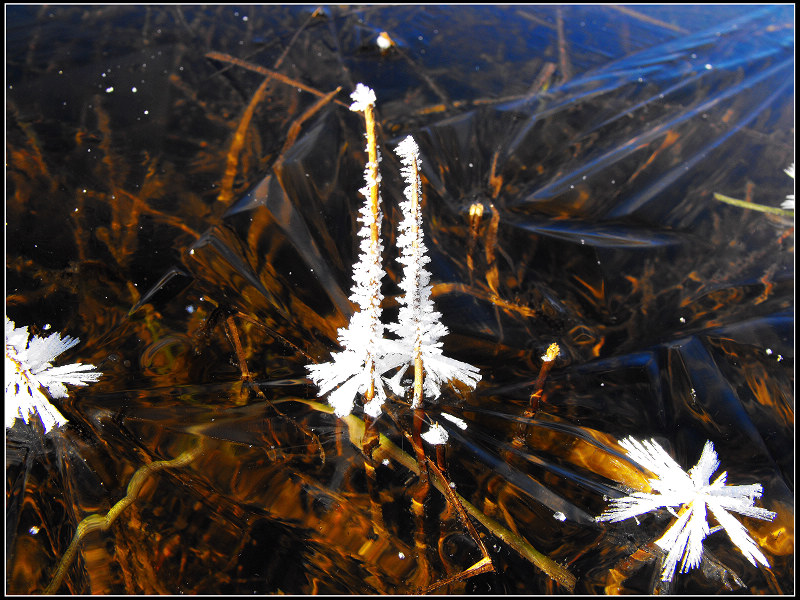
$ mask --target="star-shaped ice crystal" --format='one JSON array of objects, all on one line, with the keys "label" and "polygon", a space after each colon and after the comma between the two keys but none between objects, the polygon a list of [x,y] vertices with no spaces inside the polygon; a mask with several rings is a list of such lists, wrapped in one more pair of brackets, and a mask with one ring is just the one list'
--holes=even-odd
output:
[{"label": "star-shaped ice crystal", "polygon": [[[596,520],[617,522],[665,507],[678,518],[655,543],[667,553],[662,573],[662,580],[671,581],[680,558],[682,574],[698,566],[702,558],[704,538],[712,532],[722,528],[750,562],[755,566],[757,561],[769,568],[769,563],[743,525],[727,511],[731,511],[747,516],[767,520],[775,519],[776,513],[754,506],[754,501],[762,495],[761,484],[741,485],[726,485],[727,472],[723,472],[711,484],[709,480],[720,464],[711,440],[706,442],[698,462],[687,474],[655,440],[641,442],[629,437],[619,443],[631,459],[654,474],[656,478],[649,480],[654,493],[636,492],[628,496],[612,500],[611,506]],[[707,508],[720,524],[711,531],[707,521]],[[674,507],[680,507],[676,513]]]},{"label": "star-shaped ice crystal", "polygon": [[46,388],[52,398],[62,398],[68,396],[65,384],[82,386],[98,380],[101,375],[93,365],[77,363],[56,367],[51,364],[56,357],[77,344],[80,340],[68,337],[61,338],[59,332],[46,337],[30,336],[27,326],[16,328],[14,323],[6,315],[5,328],[5,369],[6,373],[5,394],[5,406],[6,428],[13,427],[16,418],[21,418],[27,423],[30,415],[39,414],[46,433],[52,428],[65,424],[67,420],[41,391]]}]

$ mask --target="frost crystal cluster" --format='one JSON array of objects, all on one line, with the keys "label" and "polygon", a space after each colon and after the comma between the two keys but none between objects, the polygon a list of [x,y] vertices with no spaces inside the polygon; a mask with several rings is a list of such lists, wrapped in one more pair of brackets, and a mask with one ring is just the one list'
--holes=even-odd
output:
[{"label": "frost crystal cluster", "polygon": [[[613,500],[611,506],[596,520],[617,522],[665,507],[678,518],[655,543],[667,553],[662,573],[662,580],[671,581],[679,559],[683,573],[700,565],[703,551],[702,542],[708,534],[722,528],[748,560],[755,566],[757,561],[768,568],[769,563],[743,525],[727,511],[731,511],[750,517],[767,520],[775,519],[776,513],[754,506],[754,501],[762,495],[761,484],[741,485],[726,485],[727,472],[723,472],[711,484],[709,480],[720,464],[712,443],[707,440],[697,464],[687,474],[662,447],[653,440],[640,442],[630,437],[619,443],[634,461],[654,474],[656,478],[648,480],[655,493],[636,492],[628,496]],[[711,531],[707,522],[708,509],[720,525]]]},{"label": "frost crystal cluster", "polygon": [[[378,164],[380,159],[375,140],[374,91],[359,83],[352,97],[351,110],[365,113],[368,159],[365,172],[366,186],[360,190],[367,200],[360,211],[360,258],[354,266],[351,300],[360,306],[347,327],[339,330],[338,339],[343,351],[334,354],[331,361],[307,367],[310,379],[318,386],[320,395],[330,393],[328,400],[337,416],[342,417],[352,412],[357,394],[365,396],[365,413],[374,418],[380,414],[388,383],[397,394],[403,392],[399,381],[409,366],[425,371],[424,390],[430,397],[438,397],[442,382],[458,379],[473,388],[480,379],[479,370],[468,364],[444,357],[440,338],[449,331],[440,321],[441,314],[435,310],[431,297],[430,274],[424,267],[429,261],[422,235],[420,162],[417,144],[410,136],[398,146],[397,152],[403,161],[403,174],[407,180],[406,199],[400,204],[404,214],[398,239],[404,271],[401,287],[404,292],[398,322],[387,326],[399,339],[384,338],[385,327],[381,320],[381,280],[384,274],[381,256],[383,248],[380,237],[381,219]],[[386,373],[401,367],[391,381],[385,378]],[[419,407],[420,394],[415,394],[414,409]]]},{"label": "frost crystal cluster", "polygon": [[46,337],[30,336],[27,326],[16,328],[14,323],[6,315],[5,326],[5,369],[6,373],[5,396],[6,428],[13,427],[15,420],[20,417],[28,424],[29,417],[38,414],[47,433],[52,428],[64,425],[68,421],[49,401],[42,390],[47,390],[52,398],[62,398],[68,395],[66,384],[82,386],[98,380],[101,375],[93,365],[76,363],[58,367],[52,366],[52,361],[59,355],[79,343],[79,339],[63,337],[58,332]]}]

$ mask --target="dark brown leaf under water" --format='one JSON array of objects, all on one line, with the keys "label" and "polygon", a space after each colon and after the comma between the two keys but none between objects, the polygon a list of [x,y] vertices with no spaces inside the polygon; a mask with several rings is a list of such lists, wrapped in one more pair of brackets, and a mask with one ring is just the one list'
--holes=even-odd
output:
[{"label": "dark brown leaf under water", "polygon": [[[98,364],[104,378],[59,403],[70,424],[46,436],[19,421],[7,431],[7,593],[118,593],[406,593],[435,588],[432,593],[794,593],[794,220],[717,202],[714,192],[776,207],[794,187],[783,171],[794,159],[793,14],[788,7],[344,7],[147,7],[19,6],[7,8],[7,312],[14,321],[82,338],[63,360]],[[360,448],[359,415],[335,420],[306,378],[305,364],[327,360],[353,309],[348,296],[365,155],[361,118],[345,108],[358,81],[376,91],[383,178],[386,318],[396,316],[399,275],[393,244],[403,186],[393,148],[411,133],[423,154],[424,215],[436,304],[449,330],[446,353],[480,367],[483,378],[474,394],[449,389],[425,414],[449,430],[445,472],[490,556],[494,571],[460,579],[483,555],[449,494],[433,484],[420,521],[411,513],[418,468],[407,434],[413,419],[405,398],[375,424],[382,436],[375,466],[380,528]],[[762,483],[760,505],[779,514],[773,522],[743,520],[773,567],[753,567],[721,532],[707,537],[702,567],[662,585],[657,540],[673,518],[665,511],[615,525],[594,522],[611,498],[648,485],[616,440],[654,437],[686,468],[694,464],[706,439],[713,440],[730,484]],[[530,404],[546,348],[555,341],[560,348],[534,412]],[[464,432],[439,416],[443,411],[467,421]]]}]

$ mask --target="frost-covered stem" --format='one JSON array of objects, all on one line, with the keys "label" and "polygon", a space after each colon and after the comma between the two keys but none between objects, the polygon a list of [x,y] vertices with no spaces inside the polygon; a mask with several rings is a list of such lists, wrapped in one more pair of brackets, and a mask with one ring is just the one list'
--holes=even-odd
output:
[{"label": "frost-covered stem", "polygon": [[[369,200],[371,217],[370,228],[370,256],[380,258],[380,232],[379,225],[381,218],[379,203],[379,184],[377,139],[375,129],[374,102],[366,102],[363,106],[366,128],[368,158],[366,179],[369,183]],[[364,397],[366,405],[373,400],[375,392],[374,379],[375,362],[373,357],[370,353],[367,366],[370,376],[370,384]],[[374,290],[380,290],[380,281],[370,280],[370,288]],[[371,300],[371,304],[378,304],[375,308],[379,309],[379,299],[374,294]],[[365,436],[365,440],[370,436]]]},{"label": "frost-covered stem", "polygon": [[[414,334],[413,358],[414,362],[414,380],[412,406],[414,410],[413,433],[413,439],[418,462],[420,466],[420,483],[419,496],[423,501],[429,490],[427,462],[421,436],[424,414],[422,409],[424,374],[424,368],[422,356],[422,328],[418,325]],[[421,251],[420,245],[421,233],[419,225],[421,220],[420,200],[419,195],[420,188],[418,158],[415,152],[410,152],[408,158],[408,172],[411,220],[411,250],[414,260],[411,264],[418,267],[412,270],[414,279],[413,290],[422,288],[420,279]],[[419,294],[415,294],[410,300],[410,307],[418,315],[421,310]]]},{"label": "frost-covered stem", "polygon": [[[442,315],[435,308],[432,298],[431,273],[424,267],[429,261],[423,235],[421,205],[422,200],[419,149],[412,137],[408,136],[395,149],[402,162],[402,174],[406,182],[405,199],[399,204],[404,216],[398,228],[397,246],[402,250],[398,261],[403,265],[403,278],[399,286],[405,293],[399,300],[401,305],[397,322],[386,326],[399,337],[398,344],[402,353],[406,367],[412,367],[415,375],[411,408],[420,408],[424,396],[435,398],[441,394],[441,384],[458,380],[473,389],[480,378],[479,370],[470,365],[447,357],[443,354],[441,338],[449,332],[441,320]],[[394,390],[400,389],[399,382],[405,368],[394,379]]]},{"label": "frost-covered stem", "polygon": [[376,248],[379,242],[379,230],[378,225],[380,213],[379,209],[378,166],[378,156],[374,112],[374,104],[370,103],[364,107],[364,112],[366,124],[368,159],[368,166],[370,186],[369,190],[370,206],[372,212],[373,220],[371,224],[371,242],[373,249]]},{"label": "frost-covered stem", "polygon": [[[369,256],[379,264],[381,252],[380,227],[381,222],[378,166],[379,160],[375,127],[374,104],[374,93],[361,85],[353,99],[357,101],[352,108],[362,110],[365,116],[368,158],[365,175],[368,189],[366,194],[369,205]],[[375,419],[367,409],[364,416],[365,429],[362,439],[362,449],[365,459],[364,465],[369,493],[373,524],[377,531],[384,532],[384,527],[376,474],[376,467],[372,457],[372,451],[379,443],[379,436],[373,425]],[[380,312],[380,277],[384,271],[379,267],[373,270],[367,286],[372,294],[368,300],[373,321],[369,327],[374,331]],[[374,348],[368,348],[364,369],[369,373],[369,383],[364,394],[364,407],[372,404],[376,392],[375,383],[376,368]]]},{"label": "frost-covered stem", "polygon": [[[367,169],[368,173],[367,179],[370,183],[369,188],[369,200],[372,219],[370,223],[370,252],[372,256],[380,257],[380,232],[379,228],[380,218],[378,176],[378,159],[377,142],[375,128],[374,103],[367,103],[364,108],[366,127],[368,159]],[[364,397],[364,405],[368,404],[373,400],[375,392],[374,377],[375,363],[374,358],[371,354],[368,359],[368,365],[370,384]],[[368,417],[365,421],[366,427],[362,446],[365,456],[371,457],[371,450],[375,443],[375,435],[370,435],[372,419]],[[372,289],[380,290],[380,282],[374,280],[370,282]],[[370,302],[379,304],[379,300],[374,295]]]},{"label": "frost-covered stem", "polygon": [[[380,257],[380,234],[379,225],[380,221],[379,192],[378,156],[373,102],[365,106],[364,112],[366,124],[369,180],[370,182],[369,197],[372,220],[370,224],[370,241],[371,255]],[[370,357],[369,369],[371,382],[366,397],[366,403],[370,402],[374,396],[374,371],[375,367],[374,359]],[[380,282],[372,281],[373,289],[380,289]],[[373,296],[373,302],[378,300]]]},{"label": "frost-covered stem", "polygon": [[[410,188],[410,206],[412,218],[411,234],[412,242],[412,254],[415,260],[413,264],[422,265],[420,244],[421,234],[420,229],[421,213],[419,193],[421,189],[418,166],[418,156],[413,152],[408,156],[410,172],[408,176],[411,183]],[[416,409],[420,407],[423,399],[424,368],[422,358],[422,328],[418,326],[415,331],[414,342],[414,394],[411,406]],[[414,271],[414,289],[421,289],[420,270],[418,266]],[[419,294],[411,300],[414,311],[421,311]]]},{"label": "frost-covered stem", "polygon": [[420,346],[418,344],[414,351],[415,352],[414,361],[414,378],[413,397],[411,406],[416,409],[420,408],[422,403],[423,395],[424,372],[423,363]]},{"label": "frost-covered stem", "polygon": [[332,360],[325,363],[307,365],[310,380],[318,387],[320,396],[328,394],[328,400],[338,418],[350,414],[358,397],[364,398],[364,412],[374,418],[380,414],[386,395],[383,374],[401,365],[404,357],[399,351],[393,349],[398,345],[384,338],[384,326],[381,320],[381,282],[384,272],[381,259],[382,243],[380,236],[381,218],[378,164],[380,157],[376,142],[374,113],[375,95],[371,89],[359,83],[351,96],[354,101],[350,109],[356,112],[364,112],[366,121],[368,161],[365,167],[365,186],[359,190],[366,200],[359,211],[358,221],[363,225],[358,232],[360,253],[359,259],[353,268],[353,285],[350,298],[360,309],[351,316],[348,327],[338,329],[338,339],[343,351],[332,354]]}]

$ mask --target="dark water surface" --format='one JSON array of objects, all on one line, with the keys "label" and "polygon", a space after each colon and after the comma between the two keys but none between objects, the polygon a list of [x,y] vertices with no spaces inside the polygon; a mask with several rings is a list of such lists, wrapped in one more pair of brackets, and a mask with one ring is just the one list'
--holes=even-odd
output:
[{"label": "dark water surface", "polygon": [[[784,171],[794,160],[794,12],[791,6],[609,7],[261,7],[11,6],[6,9],[7,75],[6,308],[14,322],[81,337],[63,362],[92,361],[105,375],[57,404],[70,423],[47,436],[20,421],[6,432],[6,591],[39,594],[52,582],[81,520],[106,513],[125,496],[135,471],[183,456],[186,464],[147,469],[132,502],[105,530],[88,533],[56,589],[62,593],[409,593],[456,575],[482,558],[479,548],[444,495],[433,489],[425,506],[423,552],[410,509],[416,475],[395,455],[377,470],[385,529],[375,538],[364,461],[345,424],[317,406],[304,365],[328,359],[352,311],[348,297],[365,156],[362,116],[347,109],[356,82],[376,91],[384,212],[386,318],[394,318],[400,273],[393,252],[403,185],[393,147],[411,133],[422,148],[425,223],[435,301],[449,330],[445,353],[480,367],[483,378],[474,394],[448,390],[426,412],[450,430],[446,466],[457,491],[479,511],[569,571],[575,584],[558,583],[485,524],[476,522],[496,570],[438,588],[448,593],[651,593],[658,584],[660,557],[652,545],[673,519],[665,512],[617,525],[593,521],[637,474],[616,443],[624,437],[655,438],[688,470],[710,439],[732,484],[762,483],[760,505],[779,514],[773,522],[742,519],[773,568],[752,567],[722,531],[706,538],[704,568],[674,577],[675,594],[794,592],[794,219],[720,203],[714,193],[777,207],[794,188]],[[401,432],[411,422],[406,400],[397,398],[377,428],[406,452],[414,453]],[[561,345],[535,419],[524,415],[547,345]],[[255,386],[246,385],[234,341],[237,333]],[[444,409],[468,422],[464,432],[437,416]],[[394,44],[384,51],[376,43],[383,31]]]}]

